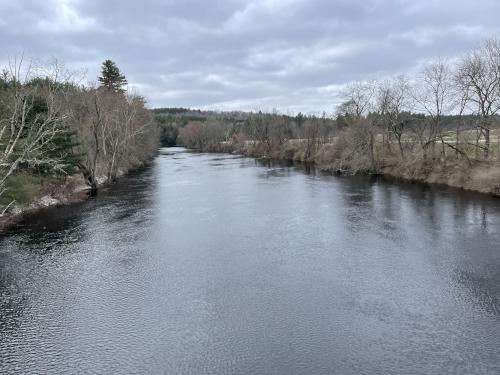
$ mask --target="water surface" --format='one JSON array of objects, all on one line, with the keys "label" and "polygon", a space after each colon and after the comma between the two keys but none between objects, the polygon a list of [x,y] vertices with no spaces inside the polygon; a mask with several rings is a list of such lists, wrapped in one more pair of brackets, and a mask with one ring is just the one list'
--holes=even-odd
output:
[{"label": "water surface", "polygon": [[325,176],[293,166],[275,165],[233,155],[195,154],[173,148],[158,157],[150,168],[124,179],[95,198],[78,205],[45,210],[4,234],[0,244],[0,367],[2,373],[50,374],[75,373],[120,374],[500,374],[500,200],[446,188],[388,182],[362,177]]}]

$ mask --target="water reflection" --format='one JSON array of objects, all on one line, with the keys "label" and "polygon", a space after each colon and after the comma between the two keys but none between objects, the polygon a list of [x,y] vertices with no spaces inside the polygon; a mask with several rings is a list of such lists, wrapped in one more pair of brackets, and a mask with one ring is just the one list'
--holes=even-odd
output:
[{"label": "water reflection", "polygon": [[380,178],[327,176],[306,165],[245,158],[234,155],[194,154],[178,149],[163,150],[151,167],[125,179],[81,205],[51,209],[30,218],[4,236],[0,244],[0,360],[5,373],[166,373],[205,374],[244,373],[291,374],[311,373],[372,374],[484,374],[498,372],[500,333],[500,273],[500,201],[485,196],[439,187],[390,181]]}]

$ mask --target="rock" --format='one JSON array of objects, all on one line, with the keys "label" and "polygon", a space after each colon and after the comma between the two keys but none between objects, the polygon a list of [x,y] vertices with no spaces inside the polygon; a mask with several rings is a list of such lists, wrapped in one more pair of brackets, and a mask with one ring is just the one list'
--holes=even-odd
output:
[{"label": "rock", "polygon": [[9,213],[14,216],[22,214],[24,211],[24,209],[20,206],[14,204],[10,207],[10,211]]},{"label": "rock", "polygon": [[61,202],[59,200],[52,197],[48,195],[41,197],[40,199],[37,203],[37,205],[46,207],[58,204]]},{"label": "rock", "polygon": [[80,192],[86,192],[92,188],[89,185],[85,184],[80,184],[74,188],[73,192],[79,193]]},{"label": "rock", "polygon": [[96,177],[96,181],[98,185],[104,185],[107,181],[108,180],[106,176],[98,176],[100,177]]}]

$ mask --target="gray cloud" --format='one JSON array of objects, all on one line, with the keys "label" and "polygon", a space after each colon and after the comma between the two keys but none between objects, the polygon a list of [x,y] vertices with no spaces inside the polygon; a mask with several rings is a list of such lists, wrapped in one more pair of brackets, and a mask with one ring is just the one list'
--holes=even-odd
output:
[{"label": "gray cloud", "polygon": [[102,59],[114,59],[133,85],[147,98],[152,106],[186,106],[217,109],[269,110],[275,107],[282,111],[331,112],[337,100],[338,87],[354,79],[374,79],[396,74],[414,72],[422,61],[436,57],[456,58],[488,36],[499,35],[497,16],[500,10],[500,3],[495,0],[478,0],[474,2],[462,0],[422,1],[396,0],[153,0],[132,1],[116,0],[78,0],[22,1],[0,0],[0,41],[2,48],[0,63],[24,51],[27,56],[41,58],[57,57],[73,68],[88,67],[88,80],[96,80]]}]

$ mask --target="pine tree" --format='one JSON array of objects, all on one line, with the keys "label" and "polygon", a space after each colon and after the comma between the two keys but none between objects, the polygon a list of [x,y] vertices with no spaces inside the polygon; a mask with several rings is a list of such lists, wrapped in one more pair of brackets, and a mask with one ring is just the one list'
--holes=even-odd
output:
[{"label": "pine tree", "polygon": [[[49,142],[46,142],[43,152],[44,159],[49,160],[50,163],[39,162],[31,166],[26,166],[32,173],[64,175],[72,175],[78,173],[78,167],[81,162],[82,155],[75,152],[76,148],[79,144],[76,140],[76,132],[64,126],[60,128],[58,132],[54,134]],[[46,101],[43,96],[34,95],[30,101],[32,104],[31,110],[27,112],[28,123],[34,124],[38,121],[42,121],[47,114],[49,109]],[[55,164],[50,162],[55,160],[59,161]],[[35,84],[33,80],[29,84]],[[49,81],[40,81],[46,83]]]},{"label": "pine tree", "polygon": [[53,171],[55,174],[72,175],[77,173],[82,160],[82,155],[74,151],[79,144],[76,140],[76,132],[66,129],[64,131],[56,135],[51,142],[50,148],[47,152],[47,155],[54,158],[57,158],[60,162],[57,169]]},{"label": "pine tree", "polygon": [[120,71],[114,62],[108,59],[103,62],[102,67],[101,75],[98,79],[101,84],[101,86],[113,91],[122,93],[126,90],[122,87],[128,83],[125,77]]}]

